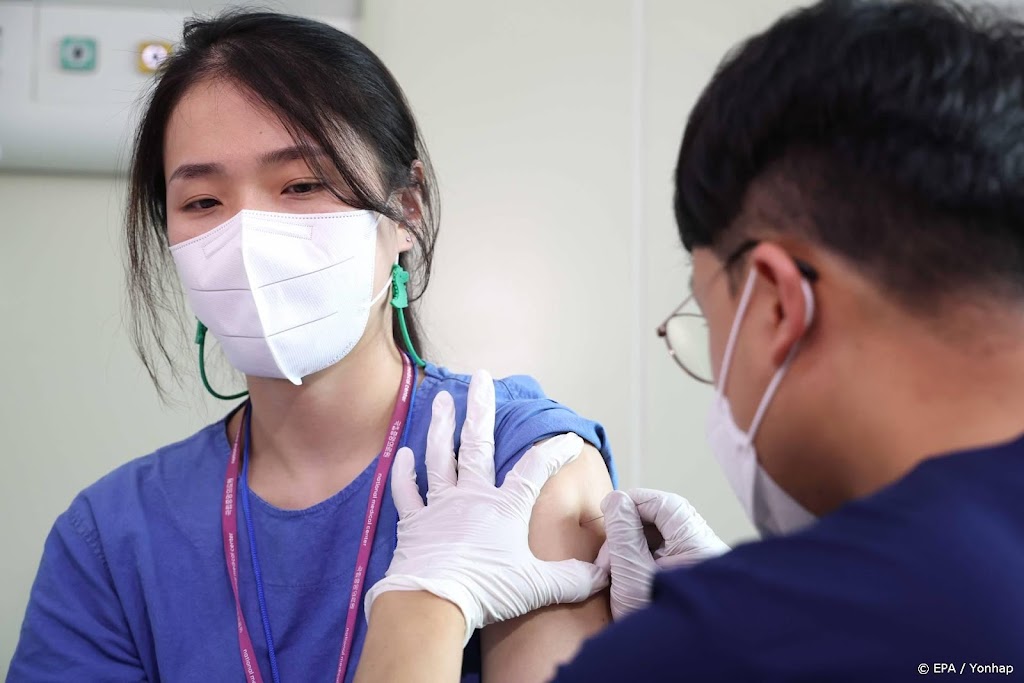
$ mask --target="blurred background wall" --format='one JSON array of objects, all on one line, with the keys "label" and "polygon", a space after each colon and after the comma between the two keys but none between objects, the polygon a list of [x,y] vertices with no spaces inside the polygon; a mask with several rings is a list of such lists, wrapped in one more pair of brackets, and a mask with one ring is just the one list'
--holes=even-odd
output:
[{"label": "blurred background wall", "polygon": [[[686,495],[728,542],[752,534],[705,445],[703,422],[711,393],[679,372],[653,330],[687,292],[688,260],[678,241],[671,213],[671,173],[688,110],[728,48],[796,4],[788,0],[516,0],[365,0],[359,5],[331,0],[271,3],[271,8],[334,19],[360,36],[393,70],[417,113],[441,181],[443,220],[433,280],[420,312],[428,334],[428,358],[456,370],[533,374],[554,398],[605,424],[612,439],[623,486],[645,485],[674,490]],[[227,411],[190,382],[162,405],[128,344],[123,313],[121,220],[125,182],[116,175],[5,167],[0,156],[0,427],[4,439],[0,483],[0,673],[5,675],[47,530],[77,492],[120,464],[188,435]],[[207,12],[221,5],[167,0],[27,2],[33,9],[70,13],[89,7],[141,9],[177,22],[191,9]],[[3,14],[18,2],[0,1],[0,155],[14,133],[3,88],[17,54]],[[177,344],[191,358],[189,338]],[[89,110],[87,101],[67,113]]]}]

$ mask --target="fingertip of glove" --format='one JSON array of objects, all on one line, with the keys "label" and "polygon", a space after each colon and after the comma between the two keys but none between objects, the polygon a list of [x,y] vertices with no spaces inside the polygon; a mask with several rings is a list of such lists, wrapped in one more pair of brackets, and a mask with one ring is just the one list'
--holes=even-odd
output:
[{"label": "fingertip of glove", "polygon": [[575,433],[565,433],[552,438],[550,442],[550,447],[566,454],[567,458],[566,462],[570,462],[578,456],[584,445],[583,439]]},{"label": "fingertip of glove", "polygon": [[564,449],[569,450],[573,449],[579,452],[583,447],[583,437],[572,432],[567,432],[557,436],[552,440]]},{"label": "fingertip of glove", "polygon": [[594,562],[595,565],[605,571],[610,571],[611,565],[611,561],[609,548],[607,542],[602,545]]},{"label": "fingertip of glove", "polygon": [[577,603],[586,600],[610,585],[610,575],[609,570],[589,562],[573,559],[559,562],[555,564],[555,570],[561,577],[565,589],[561,593],[561,598],[555,602],[562,603]]},{"label": "fingertip of glove", "polygon": [[614,510],[629,506],[634,506],[633,500],[628,493],[616,489],[605,496],[601,503],[601,511],[607,516]]},{"label": "fingertip of glove", "polygon": [[596,593],[607,588],[610,586],[610,561],[609,566],[605,567],[595,564],[591,565],[592,569],[592,575]]},{"label": "fingertip of glove", "polygon": [[628,492],[641,515],[648,522],[653,521],[653,517],[669,510],[684,511],[689,515],[696,515],[696,511],[690,502],[685,498],[677,494],[653,489],[637,488]]},{"label": "fingertip of glove", "polygon": [[549,458],[548,463],[548,470],[553,475],[562,468],[576,461],[582,451],[584,443],[582,439],[577,435],[573,433],[566,433],[553,438],[550,443],[550,452],[554,457]]},{"label": "fingertip of glove", "polygon": [[400,470],[406,470],[406,474],[410,469],[415,475],[414,464],[415,458],[414,453],[410,447],[402,447],[396,452],[395,456],[394,467]]},{"label": "fingertip of glove", "polygon": [[483,369],[479,369],[473,374],[471,379],[471,383],[489,383],[493,385],[493,377],[487,370]]},{"label": "fingertip of glove", "polygon": [[434,398],[432,405],[434,410],[437,410],[454,407],[454,401],[450,393],[446,391],[440,391]]},{"label": "fingertip of glove", "polygon": [[644,504],[652,501],[659,497],[663,493],[654,489],[644,488],[632,488],[626,492],[636,505]]}]

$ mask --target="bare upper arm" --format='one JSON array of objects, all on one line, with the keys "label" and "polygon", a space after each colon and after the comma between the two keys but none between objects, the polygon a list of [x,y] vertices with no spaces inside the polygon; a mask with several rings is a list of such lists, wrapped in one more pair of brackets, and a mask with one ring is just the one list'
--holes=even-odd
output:
[{"label": "bare upper arm", "polygon": [[[571,658],[583,640],[599,630],[611,620],[607,590],[580,604],[552,606],[513,620],[487,627],[482,634],[483,680],[489,683],[527,683],[549,680],[559,664]],[[604,527],[601,520],[593,521],[601,515],[600,502],[612,488],[607,468],[600,454],[593,446],[587,445],[579,457],[550,480],[542,490],[531,519],[529,537],[531,549],[540,560],[577,559],[593,562],[604,540]]]}]

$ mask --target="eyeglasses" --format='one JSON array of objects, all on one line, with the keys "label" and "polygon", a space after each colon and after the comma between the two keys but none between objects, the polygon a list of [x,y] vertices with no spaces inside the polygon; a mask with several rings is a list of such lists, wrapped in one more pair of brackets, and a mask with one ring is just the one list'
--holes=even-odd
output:
[{"label": "eyeglasses", "polygon": [[658,336],[664,339],[669,354],[681,369],[692,378],[704,384],[713,384],[713,378],[708,341],[708,328],[705,316],[698,310],[693,293],[675,309],[657,329]]},{"label": "eyeglasses", "polygon": [[[689,376],[699,382],[710,385],[714,385],[714,379],[709,345],[707,320],[697,305],[695,297],[692,292],[662,323],[657,329],[658,336],[664,339],[669,354],[680,368]],[[725,261],[722,268],[705,284],[709,285],[722,274],[726,272],[749,251],[759,244],[760,240],[748,240],[739,246]],[[796,265],[801,274],[812,283],[818,279],[818,273],[814,268],[799,260],[794,259]]]}]

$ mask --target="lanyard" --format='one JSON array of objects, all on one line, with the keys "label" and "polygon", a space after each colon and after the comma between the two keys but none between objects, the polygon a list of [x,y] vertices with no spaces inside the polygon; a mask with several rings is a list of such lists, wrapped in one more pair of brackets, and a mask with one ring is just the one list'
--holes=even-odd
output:
[{"label": "lanyard", "polygon": [[[403,376],[385,443],[379,457],[372,484],[357,556],[352,587],[348,599],[347,614],[335,682],[342,683],[347,672],[359,608],[386,481],[406,422],[415,385],[413,365],[403,352]],[[238,554],[238,527],[236,498],[242,454],[242,432],[249,417],[246,413],[234,438],[225,477],[222,529],[225,561],[235,601],[239,648],[247,683],[264,683],[241,607],[238,584],[239,561]],[[249,411],[248,404],[243,410]]]}]

